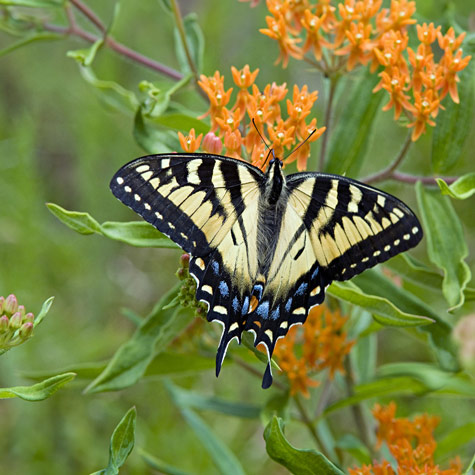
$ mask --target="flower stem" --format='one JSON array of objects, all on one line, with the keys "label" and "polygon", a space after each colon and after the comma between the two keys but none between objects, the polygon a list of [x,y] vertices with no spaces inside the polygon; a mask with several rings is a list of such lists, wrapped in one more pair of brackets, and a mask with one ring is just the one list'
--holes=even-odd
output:
[{"label": "flower stem", "polygon": [[84,4],[79,0],[69,0],[71,5],[72,5],[78,10],[92,23],[97,27],[100,32],[106,33],[106,27],[103,23],[98,17],[88,6]]},{"label": "flower stem", "polygon": [[455,176],[449,176],[429,177],[412,175],[398,172],[394,172],[390,178],[394,180],[409,184],[414,184],[420,181],[425,185],[429,185],[437,186],[436,178],[440,178],[444,180],[449,185],[461,177]]},{"label": "flower stem", "polygon": [[188,64],[191,70],[196,82],[199,79],[198,72],[190,51],[187,39],[183,21],[180,9],[177,0],[171,0],[171,4],[175,21],[186,56]]},{"label": "flower stem", "polygon": [[[362,441],[368,449],[371,455],[372,459],[374,455],[373,445],[371,441],[371,433],[361,405],[357,403],[351,406],[351,408],[354,420]],[[345,380],[347,387],[348,398],[354,395],[354,387],[355,383],[350,358],[348,357],[344,361],[345,373]]]},{"label": "flower stem", "polygon": [[338,80],[338,76],[333,76],[328,78],[329,84],[329,92],[327,100],[325,115],[325,123],[326,129],[323,135],[320,153],[318,171],[323,171],[326,159],[327,148],[328,144],[328,140],[330,136],[332,116],[333,110],[333,103],[336,87]]},{"label": "flower stem", "polygon": [[295,402],[297,408],[301,417],[302,422],[304,423],[307,428],[318,446],[321,453],[326,457],[330,459],[328,452],[326,448],[316,430],[315,425],[310,418],[306,409],[301,400],[300,396],[297,393],[293,398]]},{"label": "flower stem", "polygon": [[412,143],[412,139],[411,138],[412,132],[408,132],[407,136],[401,149],[399,153],[390,165],[381,171],[367,177],[361,180],[365,183],[369,184],[378,182],[383,181],[392,177],[396,169],[401,163],[405,158]]}]

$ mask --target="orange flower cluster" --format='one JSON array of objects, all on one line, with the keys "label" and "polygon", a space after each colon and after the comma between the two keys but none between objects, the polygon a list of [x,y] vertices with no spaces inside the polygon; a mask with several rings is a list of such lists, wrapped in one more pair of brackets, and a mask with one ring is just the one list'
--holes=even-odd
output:
[{"label": "orange flower cluster", "polygon": [[[309,374],[314,371],[320,371],[328,367],[330,379],[334,377],[336,371],[344,372],[343,366],[343,360],[353,346],[354,341],[348,341],[346,332],[342,329],[348,318],[342,317],[339,311],[332,312],[323,305],[319,305],[310,311],[302,332],[295,326],[291,328],[285,339],[279,340],[275,349],[274,354],[281,369],[287,376],[290,382],[291,394],[302,393],[305,397],[309,397],[309,387],[317,387],[319,382],[310,378]],[[298,341],[302,343],[300,358],[296,353]]]},{"label": "orange flower cluster", "polygon": [[[392,0],[389,8],[381,8],[383,0],[348,0],[337,2],[337,7],[332,5],[330,0],[311,1],[307,0],[267,0],[267,7],[271,15],[266,17],[267,27],[259,31],[278,42],[280,53],[278,60],[286,67],[290,57],[306,60],[329,76],[345,70],[350,71],[358,65],[369,65],[374,73],[380,65],[385,69],[380,73],[381,80],[374,92],[385,89],[391,98],[382,110],[395,109],[395,119],[398,119],[403,109],[411,122],[407,125],[414,128],[411,140],[417,140],[426,129],[427,124],[433,126],[442,100],[449,93],[454,102],[458,103],[457,83],[459,79],[457,74],[465,68],[470,60],[470,56],[462,57],[461,45],[466,34],[456,37],[452,28],[444,35],[432,24],[415,25],[420,43],[416,51],[408,47],[407,28],[417,22],[412,17],[416,10],[415,1],[401,0]],[[437,42],[443,53],[439,61],[435,62],[431,44]]]},{"label": "orange flower cluster", "polygon": [[[397,463],[399,474],[451,475],[458,475],[462,473],[462,469],[459,459],[453,460],[449,469],[443,470],[434,464],[433,456],[437,445],[433,433],[439,422],[438,418],[425,414],[415,417],[412,421],[406,418],[396,418],[396,404],[392,402],[387,406],[376,405],[373,410],[373,415],[379,423],[377,435],[379,446],[384,440]],[[395,475],[396,473],[388,461],[384,460],[382,462],[371,465],[349,470],[349,475]]]},{"label": "orange flower cluster", "polygon": [[[199,84],[210,100],[209,114],[211,121],[211,131],[203,138],[201,133],[197,138],[193,128],[187,137],[179,133],[180,144],[185,152],[196,152],[201,146],[205,152],[217,154],[223,153],[227,156],[239,159],[248,159],[255,166],[264,167],[267,157],[266,146],[259,134],[267,138],[270,147],[278,157],[284,160],[284,165],[297,160],[298,171],[305,170],[308,157],[310,153],[310,143],[318,139],[326,128],[316,128],[317,122],[315,118],[306,123],[312,107],[318,96],[318,91],[310,92],[305,84],[301,89],[294,85],[292,100],[286,99],[286,118],[283,118],[281,102],[286,98],[288,91],[286,84],[278,85],[274,83],[266,85],[262,92],[255,83],[259,70],[251,71],[247,64],[242,70],[231,67],[234,82],[238,89],[233,106],[230,104],[233,88],[224,89],[224,77],[218,71],[211,77],[201,76]],[[284,158],[284,150],[290,150],[297,143],[302,143],[293,153]]]}]

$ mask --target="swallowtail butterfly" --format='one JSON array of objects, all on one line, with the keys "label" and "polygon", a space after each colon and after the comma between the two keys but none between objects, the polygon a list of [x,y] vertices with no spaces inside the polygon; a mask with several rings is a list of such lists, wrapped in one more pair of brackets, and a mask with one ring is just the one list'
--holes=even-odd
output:
[{"label": "swallowtail butterfly", "polygon": [[334,280],[346,280],[418,244],[422,237],[422,229],[414,213],[403,203],[393,196],[354,180],[342,176],[308,172],[283,175],[281,161],[275,158],[270,161],[266,173],[246,162],[218,155],[195,153],[176,153],[145,156],[128,163],[115,174],[110,185],[114,195],[191,255],[189,272],[197,282],[196,298],[208,304],[207,320],[221,322],[223,330],[216,357],[216,372],[218,376],[229,343],[234,339],[240,342],[243,331],[255,332],[255,345],[263,343],[267,350],[269,362],[265,371],[262,386],[267,389],[272,383],[270,359],[278,339],[285,336],[292,325],[304,323],[310,308],[323,303],[326,287]]}]

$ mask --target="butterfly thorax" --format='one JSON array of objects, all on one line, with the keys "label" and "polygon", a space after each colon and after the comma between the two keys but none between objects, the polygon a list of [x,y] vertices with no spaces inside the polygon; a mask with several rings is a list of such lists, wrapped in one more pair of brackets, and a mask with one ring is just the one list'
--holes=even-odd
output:
[{"label": "butterfly thorax", "polygon": [[277,159],[273,159],[270,163],[266,175],[266,179],[263,185],[264,189],[259,201],[259,216],[257,234],[258,268],[260,274],[266,277],[268,273],[274,255],[287,202],[288,194],[286,184],[285,176],[282,172],[282,162]]}]

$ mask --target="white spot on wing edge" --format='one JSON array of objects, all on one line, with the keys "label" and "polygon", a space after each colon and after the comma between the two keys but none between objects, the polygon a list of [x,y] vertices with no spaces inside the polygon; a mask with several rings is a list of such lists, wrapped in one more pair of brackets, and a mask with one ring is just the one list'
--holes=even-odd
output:
[{"label": "white spot on wing edge", "polygon": [[118,177],[117,176],[116,181],[119,185],[122,185],[124,183],[124,179],[122,177]]},{"label": "white spot on wing edge", "polygon": [[124,186],[124,191],[128,193],[130,193],[132,190],[130,186]]},{"label": "white spot on wing edge", "polygon": [[139,173],[142,173],[148,171],[150,168],[150,166],[146,164],[141,164],[143,165],[139,165],[135,170]]}]

